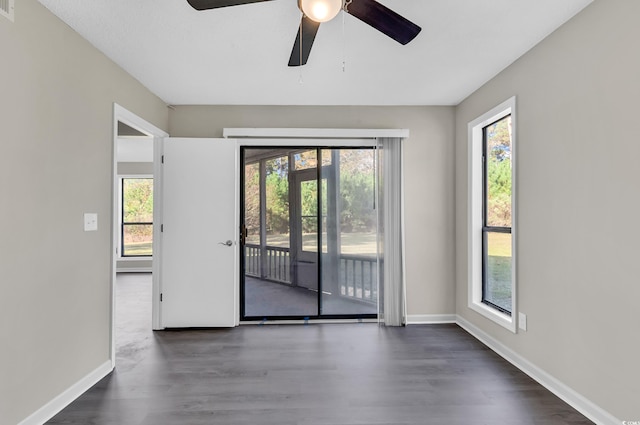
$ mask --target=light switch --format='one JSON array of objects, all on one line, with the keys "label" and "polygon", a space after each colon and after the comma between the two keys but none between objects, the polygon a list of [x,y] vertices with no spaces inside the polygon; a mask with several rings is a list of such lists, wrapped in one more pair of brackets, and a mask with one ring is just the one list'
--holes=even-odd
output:
[{"label": "light switch", "polygon": [[97,213],[85,213],[84,216],[84,231],[97,231],[98,229],[98,217]]},{"label": "light switch", "polygon": [[518,318],[518,325],[521,330],[526,331],[527,329],[527,318],[526,314],[520,312]]}]

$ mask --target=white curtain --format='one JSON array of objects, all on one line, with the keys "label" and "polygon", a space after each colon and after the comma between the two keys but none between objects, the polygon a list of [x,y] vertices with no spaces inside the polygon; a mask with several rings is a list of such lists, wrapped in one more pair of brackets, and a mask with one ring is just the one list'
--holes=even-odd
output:
[{"label": "white curtain", "polygon": [[402,326],[405,322],[405,302],[402,245],[403,247],[402,174],[402,138],[379,138],[377,147],[378,159],[378,281],[378,308],[379,322],[387,326]]}]

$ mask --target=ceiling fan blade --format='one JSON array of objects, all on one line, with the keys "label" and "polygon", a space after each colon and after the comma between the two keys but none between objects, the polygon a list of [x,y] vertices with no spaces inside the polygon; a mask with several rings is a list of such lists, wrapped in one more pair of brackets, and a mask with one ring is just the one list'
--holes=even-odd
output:
[{"label": "ceiling fan blade", "polygon": [[265,1],[272,1],[270,0],[187,0],[192,7],[197,10],[205,10],[225,7],[232,6],[254,3]]},{"label": "ceiling fan blade", "polygon": [[306,64],[315,38],[320,25],[320,23],[314,21],[303,15],[292,51],[288,65],[291,66],[300,66]]},{"label": "ceiling fan blade", "polygon": [[408,43],[416,37],[422,28],[408,20],[375,0],[353,0],[348,6],[346,11],[350,14],[390,37],[400,43],[404,45]]}]

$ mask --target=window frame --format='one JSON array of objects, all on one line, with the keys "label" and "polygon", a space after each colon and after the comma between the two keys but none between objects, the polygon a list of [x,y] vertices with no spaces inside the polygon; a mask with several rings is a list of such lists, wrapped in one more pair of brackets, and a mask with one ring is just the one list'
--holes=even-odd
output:
[{"label": "window frame", "polygon": [[[472,121],[468,125],[468,168],[469,172],[468,195],[468,307],[488,319],[516,334],[517,301],[516,268],[517,259],[516,240],[517,235],[516,172],[517,155],[516,150],[517,121],[516,108],[516,97],[514,96]],[[511,310],[510,315],[498,306],[485,302],[483,296],[486,283],[486,257],[486,233],[492,232],[497,228],[485,225],[486,209],[486,165],[484,161],[485,147],[485,129],[489,126],[510,115],[512,129],[511,138],[511,173],[512,181],[511,204],[512,209],[510,230],[512,250],[511,265]]]},{"label": "window frame", "polygon": [[141,180],[143,179],[154,180],[153,175],[145,174],[139,175],[122,175],[118,176],[120,184],[119,227],[119,243],[118,258],[123,259],[129,259],[133,260],[138,259],[152,259],[154,253],[147,255],[129,255],[125,254],[124,241],[124,230],[126,225],[149,225],[153,226],[153,220],[150,222],[131,222],[125,223],[124,218],[124,184],[125,180]]},{"label": "window frame", "polygon": [[[482,199],[483,205],[482,212],[483,216],[482,235],[482,292],[481,299],[483,303],[509,316],[512,316],[512,312],[488,300],[486,296],[488,289],[489,281],[488,277],[489,273],[488,260],[488,239],[490,233],[502,233],[512,235],[512,226],[493,226],[488,224],[488,191],[489,187],[488,182],[489,164],[487,159],[489,155],[488,148],[488,128],[510,117],[514,119],[510,113],[503,116],[497,120],[482,127],[482,153],[483,179],[482,183],[483,189],[483,194]],[[511,156],[510,161],[513,165],[513,156],[510,151]],[[513,180],[511,188],[513,192]]]}]

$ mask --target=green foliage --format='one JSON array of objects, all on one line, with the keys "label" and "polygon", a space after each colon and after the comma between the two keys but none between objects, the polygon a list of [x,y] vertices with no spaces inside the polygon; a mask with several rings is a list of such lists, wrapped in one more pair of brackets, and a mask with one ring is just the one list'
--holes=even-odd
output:
[{"label": "green foliage", "polygon": [[[375,193],[374,158],[372,150],[352,149],[341,149],[339,155],[340,177],[339,188],[340,225],[343,232],[367,232],[375,229],[376,217],[373,203]],[[266,222],[267,221],[267,235],[289,234],[289,166],[287,156],[265,161]],[[257,164],[248,164],[245,169],[245,222],[250,232],[259,233],[259,174]],[[300,187],[302,224],[302,233],[313,233],[317,231],[318,195],[317,180],[303,181]],[[317,167],[316,151],[302,152],[296,156],[296,167],[301,169]],[[327,179],[323,178],[321,183],[323,216],[327,216]],[[331,166],[331,150],[323,150],[323,166]]]},{"label": "green foliage", "polygon": [[487,224],[493,226],[500,226],[511,227],[511,222],[512,200],[511,202],[512,186],[511,147],[511,118],[507,117],[487,128],[487,190],[488,194],[487,215]]},{"label": "green foliage", "polygon": [[318,209],[317,180],[310,180],[308,181],[303,181],[301,184],[301,216],[317,216]]},{"label": "green foliage", "polygon": [[259,185],[259,164],[257,163],[245,165],[245,202],[244,206],[245,210],[245,224],[249,236],[259,236],[260,224],[260,208]]},{"label": "green foliage", "polygon": [[505,160],[491,165],[488,169],[488,194],[489,196],[487,208],[487,212],[489,224],[493,226],[502,226],[511,227],[511,194],[512,190],[511,166],[510,161]]},{"label": "green foliage", "polygon": [[282,157],[266,161],[266,197],[267,209],[266,213],[267,231],[270,234],[283,234],[289,232],[289,193],[288,170],[288,162],[286,157]]},{"label": "green foliage", "polygon": [[[153,223],[153,178],[129,179],[123,179],[123,223]],[[124,238],[125,250],[124,254],[129,255],[151,255],[151,243],[153,235],[153,229],[152,225],[129,225],[124,227]],[[145,248],[141,254],[133,249],[137,244],[144,244]]]},{"label": "green foliage", "polygon": [[341,230],[347,232],[361,232],[373,230],[377,222],[374,208],[373,210],[374,192],[374,181],[373,170],[359,170],[355,169],[348,172],[342,172],[340,176],[340,190],[341,204],[340,216]]},{"label": "green foliage", "polygon": [[124,222],[153,222],[153,179],[147,178],[142,179],[123,179],[123,200]]}]

